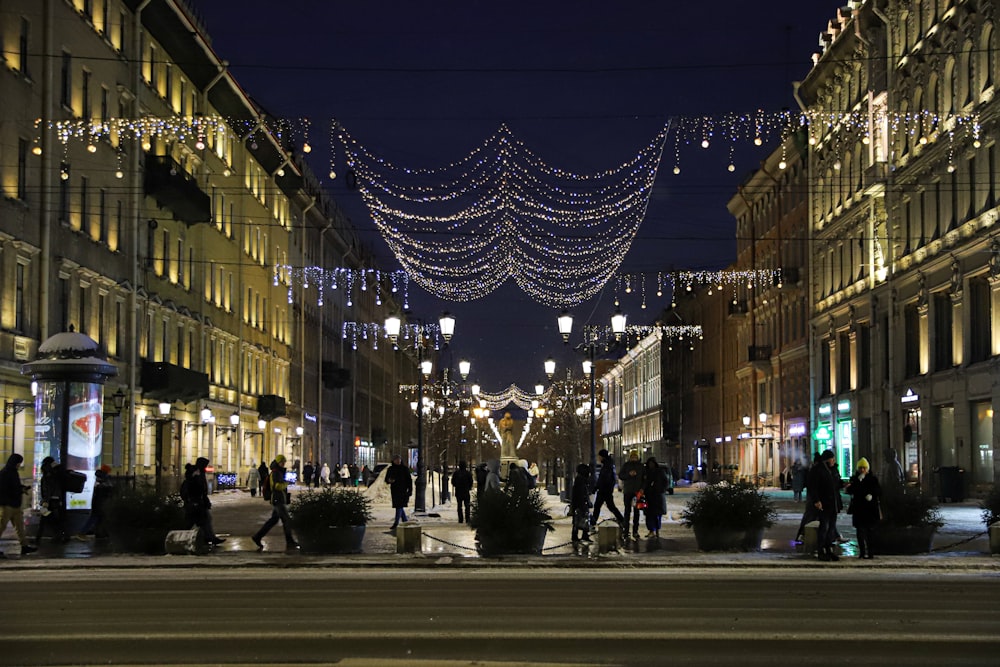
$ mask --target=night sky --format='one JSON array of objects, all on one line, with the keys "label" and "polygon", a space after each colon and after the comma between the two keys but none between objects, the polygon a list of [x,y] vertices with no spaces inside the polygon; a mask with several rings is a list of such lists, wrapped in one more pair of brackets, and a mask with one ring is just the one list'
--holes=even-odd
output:
[{"label": "night sky", "polygon": [[[726,1],[685,3],[656,0],[609,2],[554,1],[516,2],[397,1],[317,2],[313,0],[189,0],[200,14],[219,57],[229,61],[236,80],[273,116],[311,119],[312,167],[386,269],[400,268],[370,219],[359,193],[345,186],[343,151],[333,154],[337,180],[330,182],[329,126],[334,118],[368,149],[397,165],[430,168],[458,160],[477,147],[503,123],[548,164],[581,174],[617,167],[646,145],[670,118],[796,109],[791,83],[807,75],[819,35],[843,3],[821,0],[774,0],[764,3]],[[655,275],[657,271],[722,269],[735,259],[735,222],[725,207],[739,183],[751,173],[772,146],[739,145],[734,156],[735,172],[728,172],[729,156],[725,148],[683,146],[683,172],[672,174],[674,144],[669,138],[645,219],[619,271]],[[556,329],[557,310],[539,304],[510,282],[482,299],[464,303],[441,301],[411,283],[411,309],[430,320],[446,309],[458,318],[451,355],[472,360],[472,377],[487,391],[499,391],[513,382],[528,390],[545,379],[541,363],[548,356],[579,369],[580,355],[572,351],[583,323],[607,324],[614,307],[611,282],[597,297],[573,309],[575,336],[565,347]],[[621,295],[631,324],[649,324],[670,300],[649,294],[645,311],[635,299]]]}]

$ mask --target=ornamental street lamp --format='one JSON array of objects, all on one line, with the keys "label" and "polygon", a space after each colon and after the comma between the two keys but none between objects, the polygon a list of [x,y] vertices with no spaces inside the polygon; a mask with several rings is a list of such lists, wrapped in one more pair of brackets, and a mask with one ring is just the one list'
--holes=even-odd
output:
[{"label": "ornamental street lamp", "polygon": [[[416,342],[419,369],[418,378],[417,441],[417,475],[414,498],[414,512],[426,512],[426,467],[423,436],[423,391],[425,378],[430,376],[432,369],[432,361],[424,358],[425,339],[427,335],[427,327],[420,319],[414,318],[417,323]],[[439,319],[439,329],[446,346],[454,334],[456,319],[445,311]],[[385,319],[385,330],[393,345],[397,343],[402,324],[401,319],[395,315],[391,315]]]}]

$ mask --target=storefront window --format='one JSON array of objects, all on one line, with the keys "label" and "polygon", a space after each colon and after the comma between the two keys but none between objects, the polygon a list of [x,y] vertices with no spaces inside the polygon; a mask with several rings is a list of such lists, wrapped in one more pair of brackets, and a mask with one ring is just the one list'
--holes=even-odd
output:
[{"label": "storefront window", "polygon": [[940,406],[935,409],[937,413],[936,426],[936,443],[932,443],[937,449],[938,455],[937,466],[955,466],[959,464],[957,457],[954,427],[954,406]]},{"label": "storefront window", "polygon": [[993,441],[993,408],[991,402],[982,402],[973,404],[972,417],[972,482],[989,484],[994,482]]}]

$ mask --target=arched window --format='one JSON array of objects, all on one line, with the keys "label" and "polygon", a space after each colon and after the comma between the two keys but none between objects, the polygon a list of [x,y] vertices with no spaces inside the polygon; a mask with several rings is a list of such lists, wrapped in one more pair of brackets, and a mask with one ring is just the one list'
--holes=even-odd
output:
[{"label": "arched window", "polygon": [[954,79],[956,62],[953,56],[946,60],[941,82],[939,87],[941,98],[941,103],[940,108],[945,115],[951,115],[955,113],[954,103],[955,95],[954,97],[955,84]]},{"label": "arched window", "polygon": [[978,54],[978,68],[979,81],[977,87],[977,92],[980,93],[993,86],[993,69],[995,65],[994,36],[994,32],[992,24],[988,23],[984,25],[981,35],[980,46]]},{"label": "arched window", "polygon": [[958,99],[962,100],[963,109],[974,101],[973,89],[975,81],[975,60],[972,53],[973,49],[971,41],[967,40],[964,45],[961,56],[962,74],[959,83],[959,92]]}]

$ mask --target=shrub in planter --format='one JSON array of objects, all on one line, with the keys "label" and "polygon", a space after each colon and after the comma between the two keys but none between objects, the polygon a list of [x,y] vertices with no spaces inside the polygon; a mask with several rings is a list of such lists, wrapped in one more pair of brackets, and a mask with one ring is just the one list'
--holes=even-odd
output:
[{"label": "shrub in planter", "polygon": [[105,525],[113,548],[116,552],[131,553],[165,554],[165,540],[168,532],[185,528],[185,517],[181,499],[177,494],[159,495],[152,484],[141,483],[133,487],[119,487],[105,505]]},{"label": "shrub in planter", "polygon": [[693,529],[700,549],[705,551],[738,549],[747,550],[758,550],[764,530],[772,526],[777,516],[775,509],[771,501],[751,484],[744,482],[733,484],[723,482],[706,486],[698,491],[681,513],[683,525]]},{"label": "shrub in planter", "polygon": [[1000,484],[996,484],[981,502],[982,516],[984,523],[988,526],[990,553],[1000,553]]},{"label": "shrub in planter", "polygon": [[938,509],[937,499],[914,488],[900,487],[892,487],[884,491],[880,500],[882,519],[879,525],[878,551],[887,554],[910,554],[925,553],[931,551],[934,533],[944,524]]},{"label": "shrub in planter", "polygon": [[544,543],[545,533],[554,530],[551,516],[547,513],[545,501],[539,489],[529,489],[527,494],[510,489],[505,491],[491,491],[477,494],[471,506],[469,525],[476,530],[477,549],[481,555],[522,554],[540,554]]},{"label": "shrub in planter", "polygon": [[1000,521],[1000,484],[995,484],[980,504],[982,512],[982,519],[985,524],[989,526]]},{"label": "shrub in planter", "polygon": [[309,552],[336,553],[360,553],[367,522],[372,519],[372,500],[352,488],[329,487],[318,491],[307,491],[296,496],[289,507],[292,529],[303,550]]}]

